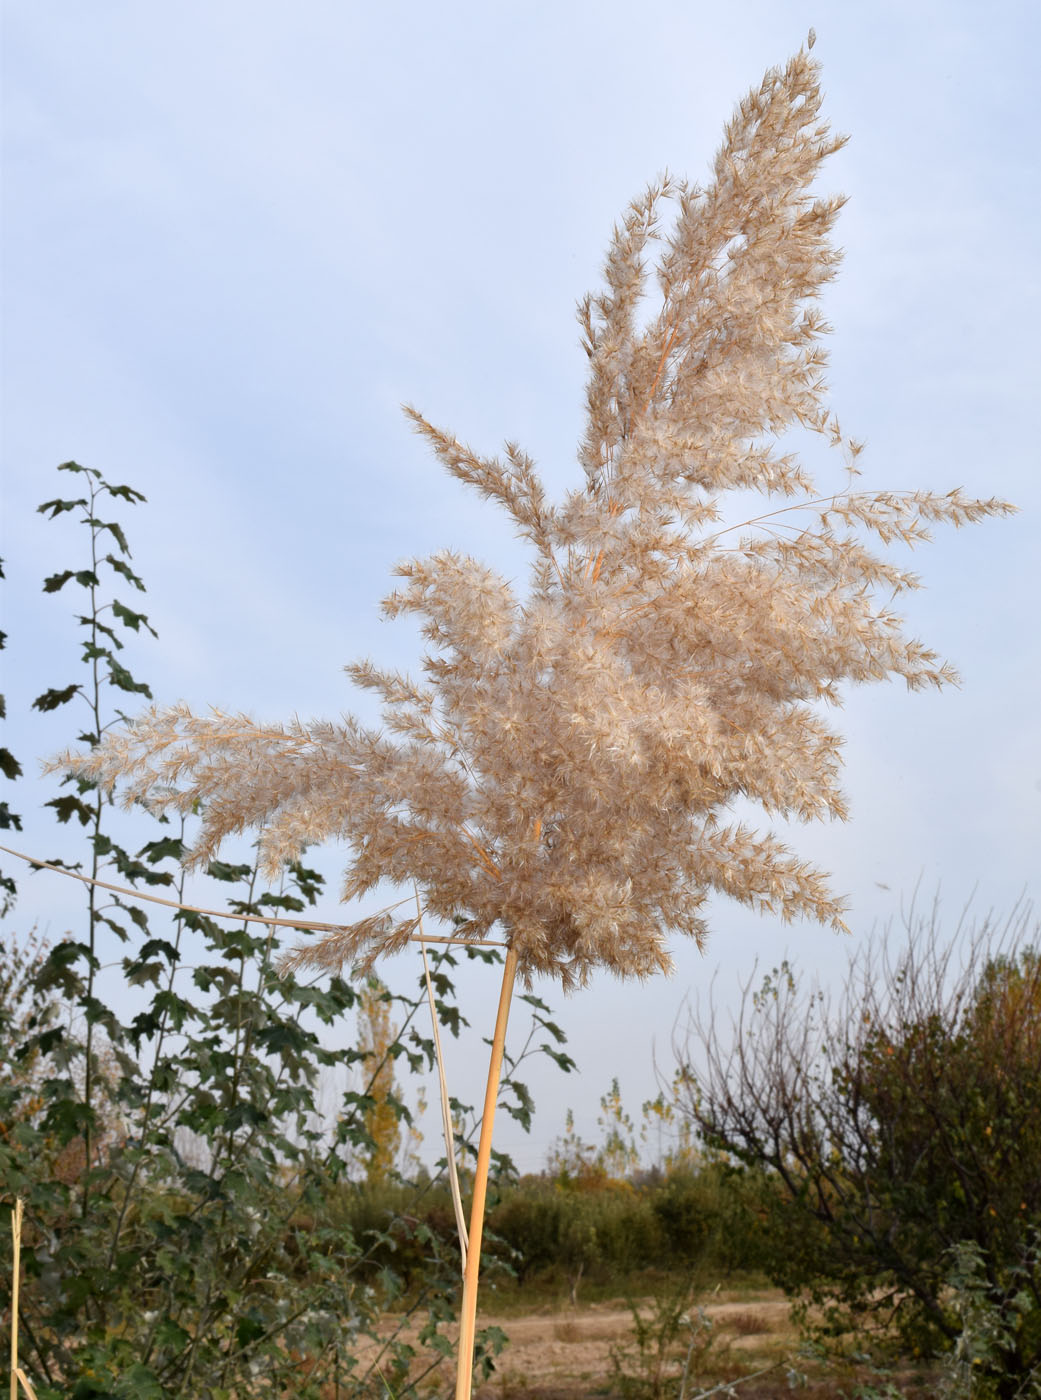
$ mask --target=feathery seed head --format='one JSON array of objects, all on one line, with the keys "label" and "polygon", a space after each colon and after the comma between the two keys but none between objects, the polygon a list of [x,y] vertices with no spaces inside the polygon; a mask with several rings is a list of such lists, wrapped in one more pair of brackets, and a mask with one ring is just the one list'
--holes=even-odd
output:
[{"label": "feathery seed head", "polygon": [[[841,684],[903,676],[910,688],[953,681],[953,670],[904,633],[884,597],[918,587],[918,577],[874,553],[871,542],[917,544],[937,521],[959,525],[1012,510],[1005,502],[917,492],[853,490],[861,444],[845,436],[825,400],[820,293],[840,261],[828,238],[843,201],[810,193],[822,161],[842,144],[821,119],[817,64],[801,51],[740,102],[704,189],[662,177],[633,203],[613,233],[601,290],[578,306],[588,364],[587,427],[578,453],[586,484],[551,506],[529,457],[510,442],[503,458],[481,456],[407,407],[406,414],[449,472],[506,510],[535,553],[529,589],[522,597],[490,567],[447,551],[396,568],[403,585],[384,601],[385,614],[417,613],[430,646],[422,683],[364,662],[347,668],[354,682],[381,695],[386,727],[370,731],[353,720],[272,727],[218,713],[199,718],[183,707],[151,711],[89,753],[55,761],[158,807],[204,812],[194,861],[209,860],[225,837],[256,826],[271,871],[312,843],[337,838],[350,848],[343,897],[353,900],[385,880],[420,887],[429,913],[457,922],[460,941],[483,939],[496,927],[517,952],[521,975],[552,974],[570,988],[599,967],[639,978],[668,968],[670,933],[706,940],[701,908],[713,890],[785,919],[808,915],[841,929],[842,906],[822,875],[771,837],[720,819],[733,798],[750,797],[770,813],[807,820],[847,815],[839,784],[841,738],[822,719],[816,702],[841,703]],[[293,960],[328,967],[397,950],[415,933],[417,918],[382,913],[297,952]],[[848,458],[840,488],[821,487],[779,438],[792,428],[816,433]],[[765,498],[763,511],[735,525],[727,493],[755,491]],[[656,257],[658,305],[648,311],[650,254]],[[666,202],[676,205],[671,232],[662,229]]]}]

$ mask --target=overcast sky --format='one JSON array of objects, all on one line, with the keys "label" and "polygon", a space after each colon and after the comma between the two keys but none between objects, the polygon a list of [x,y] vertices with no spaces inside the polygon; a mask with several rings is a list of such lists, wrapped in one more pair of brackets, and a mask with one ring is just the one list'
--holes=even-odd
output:
[{"label": "overcast sky", "polygon": [[[538,1075],[535,1135],[502,1134],[524,1167],[539,1168],[570,1104],[585,1135],[593,1134],[599,1096],[617,1074],[631,1112],[655,1092],[652,1048],[667,1069],[670,1030],[688,992],[713,980],[723,1001],[753,970],[781,959],[835,979],[849,951],[920,889],[953,917],[973,892],[980,913],[1038,893],[1041,816],[1039,482],[1036,424],[1039,375],[1037,55],[1041,34],[1037,4],[857,0],[853,3],[663,0],[642,14],[622,3],[355,3],[351,0],[182,0],[178,5],[3,0],[4,196],[3,519],[6,741],[27,768],[71,738],[68,712],[29,717],[34,695],[75,678],[73,599],[42,595],[41,578],[76,561],[77,530],[34,514],[38,502],[71,491],[53,468],[71,457],[145,493],[148,504],[122,512],[159,641],[134,645],[128,660],[161,700],[244,709],[268,720],[368,711],[343,678],[342,663],[364,656],[410,668],[419,653],[410,625],[378,619],[394,562],[447,546],[478,554],[516,578],[526,562],[505,521],[438,468],[402,420],[403,401],[487,452],[515,438],[536,458],[555,496],[577,482],[584,370],[573,306],[597,281],[613,220],[659,170],[703,178],[736,100],[816,29],[829,119],[853,139],[830,163],[822,187],[850,196],[838,228],[846,265],[828,293],[834,405],[846,430],[866,440],[865,486],[952,488],[1016,501],[1020,516],[943,533],[914,559],[929,588],[907,601],[910,629],[960,667],[961,690],[910,696],[902,687],[851,692],[844,713],[850,822],[793,834],[851,899],[852,941],[806,925],[786,929],[719,903],[707,954],[677,947],[675,977],[633,988],[606,978],[565,1002],[552,985],[539,988],[565,1024],[582,1076]],[[72,926],[79,896],[57,876],[23,877],[18,929],[37,919],[52,938]],[[74,842],[40,807],[54,789],[30,776],[11,796],[34,854],[74,856]],[[461,1097],[478,1095],[476,1035],[490,1033],[497,985],[488,973],[464,981],[474,1035],[450,1064]],[[405,958],[387,967],[394,984],[410,985],[417,969]]]}]

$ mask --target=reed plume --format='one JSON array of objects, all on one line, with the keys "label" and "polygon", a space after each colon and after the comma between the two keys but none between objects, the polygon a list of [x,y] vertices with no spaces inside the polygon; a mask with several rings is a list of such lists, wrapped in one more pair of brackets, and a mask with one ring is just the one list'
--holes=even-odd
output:
[{"label": "reed plume", "polygon": [[[338,839],[349,849],[342,899],[352,902],[385,881],[419,889],[426,912],[458,923],[461,942],[499,935],[508,944],[507,979],[549,975],[572,989],[601,967],[627,978],[668,971],[672,936],[706,942],[705,901],[717,891],[785,920],[806,915],[841,930],[843,905],[822,873],[772,835],[726,816],[735,798],[753,799],[769,818],[844,818],[840,734],[828,715],[846,685],[902,677],[911,689],[953,682],[954,670],[905,631],[892,599],[919,586],[918,576],[886,556],[889,544],[918,545],[936,523],[962,524],[1013,509],[1003,501],[901,489],[861,489],[858,443],[845,434],[826,400],[821,293],[840,263],[830,236],[843,199],[810,191],[822,162],[843,144],[821,117],[818,64],[802,50],[739,103],[704,186],[663,176],[633,202],[612,234],[601,288],[578,309],[589,369],[580,481],[560,502],[549,502],[532,459],[515,443],[487,457],[408,408],[410,422],[449,473],[506,511],[531,548],[531,577],[522,591],[478,559],[448,551],[399,565],[385,615],[417,614],[429,645],[417,679],[364,662],[347,667],[351,680],[382,699],[382,729],[347,720],[265,725],[245,716],[154,708],[89,752],[55,762],[160,810],[203,811],[193,862],[206,863],[229,835],[257,827],[270,873],[313,843]],[[414,937],[419,912],[368,916],[291,954],[294,964],[366,966]],[[459,1394],[468,1394],[480,1221],[475,1200],[461,1346]],[[832,448],[819,483],[795,450],[808,434]],[[751,515],[735,504],[759,496]]]}]

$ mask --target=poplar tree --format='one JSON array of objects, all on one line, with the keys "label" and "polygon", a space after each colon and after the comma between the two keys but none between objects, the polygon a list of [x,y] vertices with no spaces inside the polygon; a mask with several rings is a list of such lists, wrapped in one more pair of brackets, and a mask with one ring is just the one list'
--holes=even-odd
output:
[{"label": "poplar tree", "polygon": [[[844,200],[811,191],[822,162],[843,144],[821,117],[818,64],[803,49],[740,102],[704,185],[661,177],[628,207],[610,242],[602,287],[578,308],[589,371],[579,485],[552,504],[530,457],[514,442],[486,457],[410,408],[408,418],[449,473],[506,511],[533,554],[526,590],[475,558],[448,551],[398,565],[401,586],[384,601],[385,615],[417,614],[429,645],[418,679],[362,661],[347,671],[384,702],[381,729],[357,721],[263,724],[243,715],[155,707],[92,752],[59,761],[160,811],[204,811],[193,863],[210,861],[226,837],[257,827],[270,873],[314,842],[338,839],[349,848],[343,898],[353,902],[386,881],[419,892],[423,912],[453,923],[458,941],[507,945],[466,1256],[457,1395],[469,1395],[481,1226],[498,1078],[513,981],[548,975],[573,989],[598,969],[640,978],[670,969],[669,941],[678,934],[704,946],[706,901],[717,892],[786,921],[805,916],[842,930],[843,905],[824,874],[773,834],[727,816],[735,799],[752,799],[770,819],[844,818],[840,734],[829,714],[847,685],[901,677],[912,690],[954,682],[953,668],[906,632],[892,599],[919,586],[917,575],[886,557],[884,546],[923,542],[934,523],[964,524],[1013,509],[1000,500],[859,485],[860,444],[845,434],[826,398],[822,291],[840,262],[829,236]],[[401,908],[357,919],[297,953],[294,962],[336,968],[404,949],[418,932],[420,909]],[[819,482],[797,452],[800,434],[837,449],[838,469]],[[734,506],[751,492],[763,498],[751,515]]]},{"label": "poplar tree", "polygon": [[361,1054],[364,1074],[368,1081],[364,1096],[367,1101],[363,1111],[363,1123],[367,1140],[365,1166],[366,1178],[370,1185],[378,1185],[389,1180],[396,1164],[402,1140],[401,1120],[404,1115],[395,1080],[395,1062],[391,1052],[400,1032],[391,1020],[389,991],[374,975],[359,994],[357,1051]]}]

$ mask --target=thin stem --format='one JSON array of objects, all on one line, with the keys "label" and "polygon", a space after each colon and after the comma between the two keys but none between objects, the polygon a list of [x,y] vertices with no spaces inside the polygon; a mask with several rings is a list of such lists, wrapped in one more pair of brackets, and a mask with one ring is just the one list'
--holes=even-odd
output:
[{"label": "thin stem", "polygon": [[627,427],[627,436],[631,434],[634,423],[639,421],[646,413],[657,392],[661,378],[673,349],[680,330],[680,323],[677,319],[663,347],[653,382],[642,406],[637,412],[635,419],[631,419]]},{"label": "thin stem", "polygon": [[492,1044],[475,1174],[460,1323],[456,1393],[456,1400],[469,1400],[471,1396],[479,1267],[495,1111],[497,1103],[504,1051],[506,1030],[517,967],[517,955],[511,946],[506,955],[500,997]]},{"label": "thin stem", "polygon": [[[22,860],[37,868],[46,869],[89,885],[114,892],[128,898],[152,903],[186,912],[239,922],[255,922],[305,931],[336,933],[346,932],[346,925],[289,918],[279,918],[266,915],[242,915],[230,910],[215,910],[147,894],[139,890],[98,880],[75,871],[43,860],[0,844],[0,851]],[[478,948],[498,948],[506,945],[494,940],[474,940],[425,933],[424,942]],[[411,902],[411,897],[406,897],[387,906],[380,913],[388,913]],[[502,878],[496,869],[496,878]]]},{"label": "thin stem", "polygon": [[501,873],[494,861],[486,849],[471,833],[463,823],[457,823],[459,829],[474,848],[478,855],[484,868],[499,882],[502,878]]},{"label": "thin stem", "polygon": [[[92,808],[91,853],[91,882],[88,886],[88,939],[89,951],[86,993],[88,1012],[86,1032],[84,1068],[84,1170],[82,1186],[82,1215],[85,1220],[88,1213],[91,1180],[90,1176],[95,1142],[92,1119],[94,1091],[94,1018],[88,1013],[93,999],[97,963],[96,952],[99,916],[95,885],[101,866],[99,850],[104,804],[103,790],[99,785]],[[98,491],[91,477],[88,523],[91,531],[91,582],[89,588],[90,610],[88,619],[91,663],[91,690],[87,703],[92,711],[94,743],[100,743],[102,732],[101,707],[101,676],[99,667],[97,578],[98,562],[98,527],[95,516]]]},{"label": "thin stem", "polygon": [[[155,1036],[155,1048],[145,1101],[141,1111],[141,1127],[140,1138],[142,1147],[152,1131],[152,1107],[156,1092],[158,1070],[167,1032],[169,1010],[165,1004]],[[144,1152],[140,1151],[137,1155],[124,1191],[112,1238],[107,1264],[109,1272],[113,1269],[125,1219],[133,1197],[133,1193],[144,1159]],[[174,946],[174,955],[170,962],[167,983],[167,994],[172,996],[184,929],[184,921],[177,919]],[[185,873],[182,865],[178,885],[178,893],[184,895]],[[180,835],[182,843],[185,835],[185,819],[181,818]]]},{"label": "thin stem", "polygon": [[460,1269],[465,1278],[468,1244],[468,1238],[463,1209],[457,1169],[455,1145],[447,1083],[441,1044],[435,999],[426,949],[423,939],[422,910],[417,886],[415,893],[417,909],[420,921],[419,930],[425,982],[431,1017],[433,1039],[437,1068],[447,1166],[460,1249]]},{"label": "thin stem", "polygon": [[[794,503],[720,529],[699,542],[702,547],[709,545],[724,535],[748,526],[761,525],[767,520],[771,520],[782,514],[805,510],[821,505],[830,506],[843,499],[852,500],[865,497],[867,492],[855,492],[845,491],[817,497]],[[887,493],[871,493],[874,497],[883,494],[894,496],[908,496],[914,493],[907,491],[896,491]]]},{"label": "thin stem", "polygon": [[11,1302],[10,1378],[10,1400],[17,1400],[17,1378],[19,1363],[18,1344],[20,1262],[21,1233],[23,1209],[23,1201],[19,1196],[16,1200],[11,1216],[13,1260]]}]

